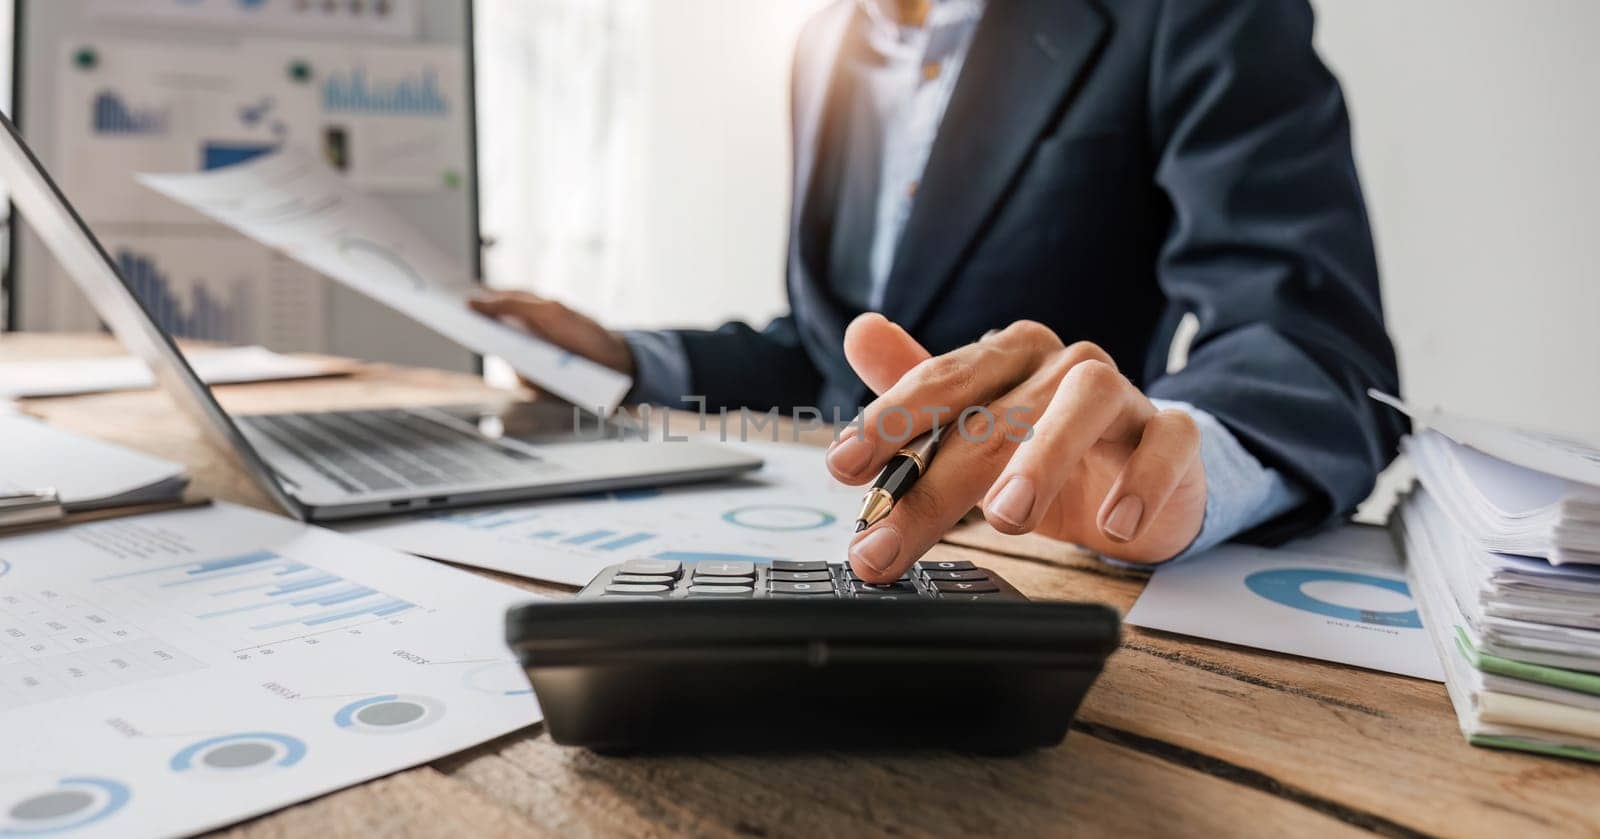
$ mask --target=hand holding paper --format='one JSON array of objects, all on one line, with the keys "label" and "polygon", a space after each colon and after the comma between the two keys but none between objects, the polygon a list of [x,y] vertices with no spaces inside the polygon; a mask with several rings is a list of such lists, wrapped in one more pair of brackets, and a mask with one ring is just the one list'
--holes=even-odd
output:
[{"label": "hand holding paper", "polygon": [[288,149],[225,169],[195,174],[137,176],[144,184],[302,262],[353,289],[404,314],[474,352],[502,357],[517,371],[540,388],[603,416],[613,411],[631,386],[629,377],[575,355],[469,309],[465,301],[475,287],[446,257],[388,207],[354,189],[312,154],[300,149]]}]

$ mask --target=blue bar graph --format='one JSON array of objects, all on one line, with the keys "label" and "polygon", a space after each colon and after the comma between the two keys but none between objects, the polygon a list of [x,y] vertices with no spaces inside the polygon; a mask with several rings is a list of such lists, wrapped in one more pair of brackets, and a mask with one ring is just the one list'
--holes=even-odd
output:
[{"label": "blue bar graph", "polygon": [[554,539],[561,536],[561,532],[553,530],[545,530],[533,534],[531,538],[540,539]]},{"label": "blue bar graph", "polygon": [[526,522],[539,517],[537,513],[518,510],[495,510],[475,511],[470,510],[436,514],[436,518],[480,530],[490,531]]},{"label": "blue bar graph", "polygon": [[582,545],[612,536],[616,535],[615,531],[601,529],[594,530],[564,539],[562,544]]},{"label": "blue bar graph", "polygon": [[707,561],[745,561],[759,563],[767,563],[784,557],[776,557],[730,553],[690,551],[667,551],[655,554],[657,559],[692,562]]},{"label": "blue bar graph", "polygon": [[92,122],[94,132],[102,134],[153,135],[164,133],[167,129],[168,117],[166,111],[157,109],[136,109],[131,107],[114,91],[106,90],[98,94],[93,101]]},{"label": "blue bar graph", "polygon": [[[293,626],[288,638],[335,628],[343,621],[373,621],[417,608],[416,604],[365,584],[267,550],[225,556],[201,558],[153,566],[94,579],[96,583],[119,587],[152,587],[184,594],[188,616],[211,623],[232,637],[255,644],[283,640],[284,632],[270,632]],[[263,640],[263,631],[272,637]]]},{"label": "blue bar graph", "polygon": [[382,81],[370,79],[365,68],[357,67],[345,73],[330,75],[322,87],[323,108],[328,112],[373,113],[393,115],[443,116],[449,113],[449,105],[439,88],[437,72],[432,68],[424,68],[419,77]]},{"label": "blue bar graph", "polygon": [[642,532],[638,532],[624,536],[620,538],[605,542],[596,546],[598,550],[613,551],[619,550],[653,539],[655,534]]},{"label": "blue bar graph", "polygon": [[223,559],[213,560],[201,563],[194,569],[187,571],[189,575],[204,574],[236,567],[274,560],[282,558],[278,555],[268,551],[259,551],[245,555]]},{"label": "blue bar graph", "polygon": [[180,299],[168,273],[162,271],[152,257],[127,248],[119,248],[116,254],[116,266],[124,282],[141,302],[154,320],[173,335],[206,340],[236,341],[244,337],[244,293],[240,286],[235,285],[227,300],[221,299],[204,280],[198,281],[191,286],[187,301]]}]

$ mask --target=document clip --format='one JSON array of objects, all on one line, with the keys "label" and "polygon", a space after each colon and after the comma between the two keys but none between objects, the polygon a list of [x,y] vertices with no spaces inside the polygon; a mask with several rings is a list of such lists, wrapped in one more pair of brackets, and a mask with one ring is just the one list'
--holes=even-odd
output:
[{"label": "document clip", "polygon": [[60,519],[66,514],[56,489],[44,489],[35,491],[8,492],[0,491],[0,529]]}]

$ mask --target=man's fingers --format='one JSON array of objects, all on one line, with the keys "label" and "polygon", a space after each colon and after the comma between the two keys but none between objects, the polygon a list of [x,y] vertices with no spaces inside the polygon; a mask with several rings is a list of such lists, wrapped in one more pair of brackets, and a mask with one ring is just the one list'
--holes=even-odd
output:
[{"label": "man's fingers", "polygon": [[[1114,366],[1097,359],[1071,365],[1061,377],[1048,407],[1033,423],[1032,435],[1020,445],[982,503],[987,520],[999,531],[1016,534],[1035,529],[1089,449],[1103,440],[1117,440],[1133,437],[1156,409]],[[1048,369],[1042,373],[1047,379],[1057,374]]]},{"label": "man's fingers", "polygon": [[904,443],[936,426],[949,427],[968,407],[983,407],[1029,378],[1062,345],[1051,330],[1033,322],[1018,322],[994,335],[940,356],[926,359],[910,369],[863,412],[860,425],[834,444],[827,456],[828,467],[838,480],[848,483],[865,483]]},{"label": "man's fingers", "polygon": [[1177,487],[1199,464],[1201,434],[1193,418],[1182,410],[1164,410],[1154,415],[1146,423],[1138,445],[1104,499],[1097,517],[1098,526],[1104,536],[1115,542],[1127,543],[1136,541],[1147,532],[1147,525],[1158,518]]},{"label": "man's fingers", "polygon": [[884,520],[855,537],[848,551],[853,570],[867,583],[893,582],[970,510],[1002,468],[1016,443],[1006,437],[1010,429],[1002,422],[979,413],[969,418],[963,434],[953,430],[943,438],[933,464]]},{"label": "man's fingers", "polygon": [[846,357],[852,367],[874,394],[882,394],[917,364],[929,358],[931,354],[901,327],[878,313],[866,313],[854,319],[848,327],[844,337],[844,349]]}]

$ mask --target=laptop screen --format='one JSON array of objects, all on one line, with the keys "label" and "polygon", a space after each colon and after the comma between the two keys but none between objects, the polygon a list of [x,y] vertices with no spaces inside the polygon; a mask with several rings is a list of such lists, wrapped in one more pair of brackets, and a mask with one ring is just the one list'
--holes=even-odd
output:
[{"label": "laptop screen", "polygon": [[7,114],[0,115],[0,181],[4,182],[16,207],[122,344],[149,365],[156,379],[178,406],[192,416],[220,447],[234,455],[239,464],[282,509],[304,519],[303,507],[278,484],[275,476],[192,369],[172,339],[151,316],[123,278],[99,242],[27,146]]}]

